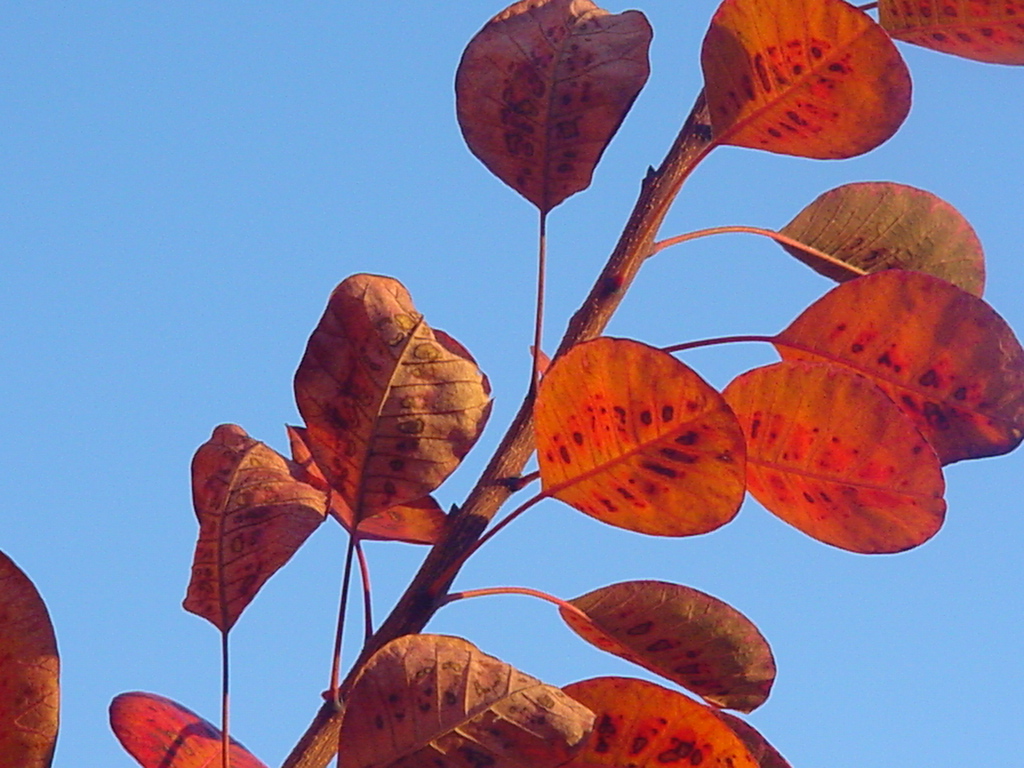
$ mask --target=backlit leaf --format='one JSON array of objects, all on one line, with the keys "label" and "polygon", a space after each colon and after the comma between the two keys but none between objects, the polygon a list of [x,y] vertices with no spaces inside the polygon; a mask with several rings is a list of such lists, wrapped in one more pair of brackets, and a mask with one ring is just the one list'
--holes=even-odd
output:
[{"label": "backlit leaf", "polygon": [[744,445],[742,433],[723,397],[686,366],[667,353],[632,340],[603,337],[578,345],[553,363],[541,381],[535,408],[535,428],[539,467],[545,492],[606,523],[651,535],[681,536],[705,533],[732,520],[744,496]]},{"label": "backlit leaf", "polygon": [[216,427],[210,440],[197,450],[192,463],[193,502],[200,527],[184,608],[205,618],[223,631],[228,631],[265,582],[282,567],[326,516],[326,497],[323,492],[293,477],[293,468],[286,459],[262,443],[249,437],[241,427],[229,424]]},{"label": "backlit leaf", "polygon": [[747,478],[749,491],[764,507],[808,535],[834,546],[860,553],[892,553],[922,544],[940,528],[945,514],[944,483],[937,455],[909,418],[870,380],[843,367],[824,363],[784,362],[749,371],[731,382],[724,392],[747,434]]},{"label": "backlit leaf", "polygon": [[462,638],[433,635],[408,635],[388,643],[369,660],[350,692],[340,734],[340,768],[419,768],[424,765],[433,768],[552,768],[565,762],[582,746],[591,729],[593,715],[557,688],[547,685],[484,653]]},{"label": "backlit leaf", "polygon": [[1017,65],[1024,65],[1024,0],[879,0],[879,19],[882,26],[896,39],[982,62]]},{"label": "backlit leaf", "polygon": [[649,75],[648,50],[653,32],[643,14],[634,10],[613,16],[588,0],[524,0],[508,7],[484,26],[467,46],[456,74],[457,117],[468,147],[493,173],[545,213],[590,184],[594,168]]},{"label": "backlit leaf", "polygon": [[[116,696],[110,706],[110,721],[112,729],[122,746],[144,768],[220,768],[222,757],[221,731],[210,723],[174,701],[155,694],[140,692],[129,692]],[[232,738],[230,753],[231,768],[266,768],[265,764],[256,758]]]},{"label": "backlit leaf", "polygon": [[844,185],[823,193],[782,229],[781,233],[850,265],[852,269],[829,262],[798,248],[783,246],[787,251],[820,273],[840,282],[868,273],[895,268],[913,270],[934,275],[978,296],[982,296],[985,276],[984,254],[981,243],[970,224],[953,206],[927,191],[891,182],[863,182]]},{"label": "backlit leaf", "polygon": [[727,712],[719,711],[718,715],[742,740],[760,768],[792,768],[789,762],[766,740],[763,735],[747,722]]},{"label": "backlit leaf", "polygon": [[705,768],[760,768],[740,738],[708,707],[698,703],[681,694],[642,680],[626,678],[602,677],[574,683],[562,688],[566,693],[592,710],[596,717],[593,736],[587,746],[574,760],[567,764],[567,768],[663,768],[667,766],[701,766]]},{"label": "backlit leaf", "polygon": [[575,613],[561,608],[561,615],[573,630],[596,646],[634,662],[695,692],[714,705],[749,712],[762,704],[767,698],[775,676],[775,664],[768,644],[752,622],[729,605],[707,594],[685,586],[657,581],[629,581],[608,586],[567,601],[587,615],[587,622]]},{"label": "backlit leaf", "polygon": [[784,359],[818,359],[841,363],[871,378],[911,417],[945,463],[1005,453],[1014,449],[1024,436],[1024,351],[1006,322],[986,302],[940,279],[915,272],[888,270],[839,285],[808,308],[778,336],[777,348]]},{"label": "backlit leaf", "polygon": [[431,330],[416,310],[406,289],[393,278],[361,274],[347,278],[333,291],[325,313],[311,336],[295,377],[296,400],[307,427],[306,438],[315,461],[334,490],[354,512],[357,521],[428,495],[453,471],[478,438],[490,409],[489,385],[468,353],[448,336]]},{"label": "backlit leaf", "polygon": [[58,730],[59,712],[59,661],[55,637],[45,604],[31,581],[8,556],[0,552],[0,768],[46,768],[51,765]]},{"label": "backlit leaf", "polygon": [[851,157],[871,150],[893,135],[909,112],[911,84],[906,66],[886,32],[867,15],[841,0],[724,0],[713,18],[701,50],[706,92],[715,142],[804,157],[828,159]]},{"label": "backlit leaf", "polygon": [[[350,533],[355,527],[360,538],[368,540],[383,540],[432,545],[438,541],[446,523],[446,516],[437,501],[430,496],[393,507],[362,520],[358,525],[354,526],[354,514],[337,493],[330,493],[329,513]],[[289,437],[293,460],[298,466],[300,479],[327,493],[330,487],[319,468],[314,461],[305,439],[306,428],[287,425],[286,429]]]}]

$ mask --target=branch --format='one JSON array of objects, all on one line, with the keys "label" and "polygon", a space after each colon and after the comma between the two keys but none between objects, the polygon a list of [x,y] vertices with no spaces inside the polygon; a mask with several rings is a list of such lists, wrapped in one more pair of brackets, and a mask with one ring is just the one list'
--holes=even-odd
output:
[{"label": "branch", "polygon": [[[432,548],[412,582],[382,625],[367,643],[342,687],[343,694],[351,685],[357,671],[376,650],[397,637],[421,631],[439,607],[459,569],[451,567],[472,547],[512,492],[506,479],[519,476],[534,449],[532,423],[533,397],[528,394],[492,458],[463,505],[450,518],[443,538]],[[710,119],[702,92],[659,169],[649,171],[642,183],[640,194],[618,243],[584,303],[572,317],[555,357],[577,344],[600,335],[624,297],[646,257],[651,254],[656,233],[686,178],[714,145],[710,135]],[[335,753],[343,708],[338,708],[325,704],[281,768],[323,768]]]}]

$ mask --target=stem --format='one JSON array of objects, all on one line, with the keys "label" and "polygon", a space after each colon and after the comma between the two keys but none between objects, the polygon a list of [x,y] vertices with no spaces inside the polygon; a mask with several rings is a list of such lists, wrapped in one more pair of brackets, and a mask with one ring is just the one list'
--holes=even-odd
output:
[{"label": "stem", "polygon": [[[387,642],[403,635],[421,631],[437,609],[456,574],[451,569],[475,543],[512,491],[506,479],[519,477],[534,448],[532,429],[533,397],[527,396],[489,463],[462,506],[450,518],[443,538],[432,548],[402,597],[365,647],[349,675],[350,681],[368,658]],[[652,248],[655,236],[686,178],[713,147],[707,106],[702,92],[659,169],[650,170],[642,182],[639,197],[615,248],[583,304],[572,317],[555,357],[581,342],[598,336],[605,328]],[[283,764],[282,768],[324,768],[336,752],[342,709],[327,701]]]},{"label": "stem", "polygon": [[716,227],[699,230],[669,238],[655,243],[652,250],[651,256],[671,246],[679,244],[702,237],[719,234],[738,233],[755,234],[771,238],[780,244],[796,248],[856,276],[865,275],[869,272],[773,230],[755,227],[735,225]]},{"label": "stem", "polygon": [[539,219],[537,291],[533,351],[533,361],[529,397],[534,397],[540,380],[540,361],[542,353],[543,319],[545,288],[547,241],[546,236],[546,229],[547,211],[541,209]]},{"label": "stem", "polygon": [[713,338],[681,343],[662,348],[662,351],[670,353],[670,354],[683,351],[702,347],[729,343],[756,342],[775,343],[776,339],[770,336],[756,335],[735,335],[729,336]]},{"label": "stem", "polygon": [[372,608],[372,595],[371,590],[369,566],[360,540],[356,540],[355,547],[360,571],[361,583],[363,590],[364,614],[365,629],[364,642],[368,642],[373,633]]},{"label": "stem", "polygon": [[589,623],[590,620],[585,613],[574,605],[568,602],[544,592],[526,587],[495,587],[461,591],[448,594],[439,605],[439,608],[462,599],[505,594],[517,594],[535,597],[551,603],[561,609],[575,614]]},{"label": "stem", "polygon": [[221,745],[222,757],[221,764],[222,768],[230,768],[229,702],[229,660],[228,631],[221,631],[221,638],[222,691],[221,714]]},{"label": "stem", "polygon": [[356,537],[353,532],[349,538],[340,597],[336,633],[332,657],[332,666],[329,686],[328,690],[335,706],[340,706],[341,697],[339,683],[343,638],[343,634],[354,553],[356,548]]}]

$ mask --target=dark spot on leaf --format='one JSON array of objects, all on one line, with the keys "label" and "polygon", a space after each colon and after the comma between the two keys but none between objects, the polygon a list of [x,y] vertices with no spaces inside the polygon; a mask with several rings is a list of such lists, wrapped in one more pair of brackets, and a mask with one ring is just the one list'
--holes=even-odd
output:
[{"label": "dark spot on leaf", "polygon": [[645,425],[649,425],[653,423],[653,416],[649,410],[643,410],[640,414],[640,421]]},{"label": "dark spot on leaf", "polygon": [[620,406],[614,406],[613,410],[621,424],[625,424],[627,415],[625,409]]},{"label": "dark spot on leaf", "polygon": [[648,646],[647,645],[646,651],[651,652],[658,652],[671,649],[678,646],[679,642],[671,640],[666,638],[662,638]]},{"label": "dark spot on leaf", "polygon": [[598,733],[604,736],[611,736],[616,734],[617,730],[610,716],[605,713],[599,721],[596,729]]},{"label": "dark spot on leaf", "polygon": [[375,716],[374,722],[376,729],[384,729],[384,721],[382,715],[379,714]]},{"label": "dark spot on leaf", "polygon": [[641,467],[664,477],[673,479],[679,477],[679,472],[675,469],[651,462],[642,462]]},{"label": "dark spot on leaf", "polygon": [[918,409],[917,405],[913,398],[909,395],[904,394],[901,398],[902,403],[909,409],[913,411],[917,411]]},{"label": "dark spot on leaf", "polygon": [[629,751],[629,755],[637,755],[646,747],[649,741],[646,737],[638,736],[634,738]]},{"label": "dark spot on leaf", "polygon": [[403,422],[399,422],[396,427],[398,431],[404,434],[420,434],[423,430],[425,425],[423,419],[413,419]]},{"label": "dark spot on leaf", "polygon": [[601,502],[609,512],[614,512],[618,511],[618,507],[617,507],[608,499],[603,497],[599,499]]},{"label": "dark spot on leaf", "polygon": [[967,395],[967,388],[962,386],[955,390],[953,394],[954,398],[961,401],[965,400]]},{"label": "dark spot on leaf", "polygon": [[444,692],[443,697],[443,701],[446,706],[454,706],[458,700],[456,695],[453,690],[449,690]]},{"label": "dark spot on leaf", "polygon": [[851,345],[851,351],[854,353],[858,353],[862,352],[864,348],[862,344],[855,343]]},{"label": "dark spot on leaf", "polygon": [[750,433],[751,439],[756,439],[761,423],[761,419],[753,419],[751,423]]},{"label": "dark spot on leaf", "polygon": [[698,663],[692,663],[678,666],[674,668],[675,672],[682,675],[692,675],[699,674],[701,670],[701,665]]},{"label": "dark spot on leaf", "polygon": [[636,497],[626,489],[620,486],[615,489],[624,499],[629,500],[635,500]]},{"label": "dark spot on leaf", "polygon": [[596,752],[601,753],[605,753],[609,751],[609,745],[607,741],[603,738],[598,738],[597,742],[594,748]]},{"label": "dark spot on leaf", "polygon": [[891,367],[893,364],[888,351],[886,352],[878,358],[877,363],[882,366]]},{"label": "dark spot on leaf", "polygon": [[671,748],[662,752],[658,755],[657,760],[662,763],[675,763],[689,756],[694,749],[694,743],[675,738],[671,738]]},{"label": "dark spot on leaf", "polygon": [[947,417],[938,404],[929,401],[924,403],[923,409],[923,413],[929,425],[938,430],[946,430],[950,428],[950,424]]},{"label": "dark spot on leaf", "polygon": [[696,463],[699,459],[699,457],[693,454],[683,452],[669,447],[666,447],[659,450],[659,453],[666,458],[673,461],[689,464]]},{"label": "dark spot on leaf", "polygon": [[918,380],[919,385],[927,387],[937,387],[939,382],[937,372],[933,369],[929,369],[926,373],[921,376]]},{"label": "dark spot on leaf", "polygon": [[804,490],[803,495],[803,496],[807,502],[812,504],[816,503],[814,497],[809,493],[805,491]]},{"label": "dark spot on leaf", "polygon": [[662,407],[661,413],[661,417],[663,422],[668,422],[673,420],[674,416],[674,407],[670,405],[666,405]]},{"label": "dark spot on leaf", "polygon": [[389,467],[394,471],[398,472],[402,471],[405,465],[405,460],[396,458],[389,461]]},{"label": "dark spot on leaf", "polygon": [[703,761],[703,754],[700,749],[695,749],[690,755],[689,759],[692,766],[700,765]]},{"label": "dark spot on leaf", "polygon": [[697,432],[691,430],[675,438],[674,442],[681,445],[693,445],[698,441],[699,437]]},{"label": "dark spot on leaf", "polygon": [[419,705],[419,710],[424,713],[429,712],[432,708],[431,702],[421,702]]},{"label": "dark spot on leaf", "polygon": [[474,768],[488,768],[496,763],[495,758],[483,752],[467,746],[462,746],[458,750]]},{"label": "dark spot on leaf", "polygon": [[559,447],[559,454],[565,464],[571,463],[571,457],[565,445]]},{"label": "dark spot on leaf", "polygon": [[646,634],[650,632],[653,626],[653,621],[646,621],[627,629],[626,634],[632,636],[637,636]]},{"label": "dark spot on leaf", "polygon": [[584,441],[583,434],[577,431],[572,433],[573,440],[577,445],[582,446]]}]

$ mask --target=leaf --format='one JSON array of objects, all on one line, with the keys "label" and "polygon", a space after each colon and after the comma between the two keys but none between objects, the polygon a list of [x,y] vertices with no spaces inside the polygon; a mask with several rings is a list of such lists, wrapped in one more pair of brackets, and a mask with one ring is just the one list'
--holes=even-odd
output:
[{"label": "leaf", "polygon": [[905,64],[885,31],[861,11],[840,0],[725,0],[716,13],[703,43],[701,61],[715,142],[810,158],[831,159],[851,157],[873,149],[894,134],[910,110],[911,81]]},{"label": "leaf", "polygon": [[[437,501],[430,496],[393,507],[362,520],[358,525],[354,527],[354,513],[337,494],[331,493],[328,512],[350,533],[356,527],[360,538],[367,540],[383,540],[432,545],[439,540],[447,520],[446,516]],[[291,447],[293,460],[299,467],[299,478],[325,493],[331,489],[314,460],[306,442],[305,428],[286,425]]]},{"label": "leaf", "polygon": [[959,0],[879,0],[879,22],[894,38],[935,50],[983,62],[1013,65],[1024,65],[1024,2],[1020,0],[973,0],[966,2]]},{"label": "leaf", "polygon": [[809,536],[837,547],[865,554],[898,552],[919,545],[936,533],[945,519],[944,484],[938,457],[911,421],[873,382],[840,366],[821,363],[783,362],[749,371],[731,382],[723,393],[742,424],[748,443],[747,479],[750,492],[764,507]]},{"label": "leaf", "polygon": [[[126,751],[144,768],[220,768],[222,755],[221,731],[191,711],[171,700],[155,694],[140,692],[127,692],[115,697],[110,706],[110,721],[113,732]],[[256,758],[239,743],[231,739],[230,762],[232,768],[266,768],[265,764]]]},{"label": "leaf", "polygon": [[980,297],[984,289],[985,269],[983,248],[972,226],[953,206],[927,191],[891,182],[863,182],[843,185],[820,195],[779,232],[848,264],[852,269],[826,261],[811,253],[791,246],[782,246],[792,255],[827,277],[842,282],[863,274],[896,268],[929,273]]},{"label": "leaf", "polygon": [[324,315],[311,336],[295,377],[296,400],[307,427],[307,440],[317,465],[359,522],[389,508],[421,498],[436,488],[454,470],[479,436],[490,410],[489,384],[465,349],[442,333],[432,331],[416,311],[407,290],[393,278],[360,274],[347,278],[333,292]]},{"label": "leaf", "polygon": [[45,604],[31,581],[6,554],[0,552],[0,768],[47,768],[52,762],[59,724],[59,660],[55,636]]},{"label": "leaf", "polygon": [[1024,436],[1024,351],[1006,322],[984,301],[932,276],[892,269],[839,285],[805,310],[793,323],[776,337],[778,350],[784,359],[817,359],[840,363],[870,377],[908,414],[932,445],[945,465],[960,460],[1001,454],[1013,450]]},{"label": "leaf", "polygon": [[792,768],[789,762],[752,726],[742,719],[727,712],[719,711],[718,715],[733,731],[742,740],[760,768]]},{"label": "leaf", "polygon": [[192,463],[193,503],[200,527],[184,608],[208,620],[224,632],[228,631],[265,582],[287,561],[324,519],[326,512],[326,497],[321,491],[294,478],[288,461],[264,444],[251,438],[237,425],[226,424],[216,427],[210,439],[197,450]]},{"label": "leaf", "polygon": [[446,768],[506,768],[512,766],[539,768],[559,766],[581,748],[591,729],[593,714],[557,689],[537,680],[484,653],[462,638],[433,635],[408,635],[388,643],[369,660],[351,690],[341,728],[339,768],[383,768],[387,766]]},{"label": "leaf", "polygon": [[485,25],[470,42],[463,55],[456,76],[457,116],[466,144],[488,169],[545,213],[590,184],[594,169],[649,75],[648,50],[653,32],[643,14],[634,10],[613,16],[588,0],[524,0],[508,7]]},{"label": "leaf", "polygon": [[566,693],[592,710],[596,716],[594,735],[586,748],[565,768],[662,768],[666,766],[701,766],[705,768],[759,768],[743,742],[717,715],[715,711],[680,694],[649,682],[627,678],[601,677],[571,684],[562,688]]},{"label": "leaf", "polygon": [[634,662],[696,693],[713,705],[749,712],[761,705],[767,698],[775,677],[775,665],[769,645],[751,621],[726,603],[693,588],[659,581],[628,581],[598,589],[568,602],[584,613],[589,621],[570,611],[560,609],[562,617],[577,634],[598,647]]},{"label": "leaf", "polygon": [[682,536],[705,533],[727,523],[736,515],[744,495],[744,444],[741,430],[723,398],[693,371],[667,353],[632,340],[603,337],[577,345],[555,361],[541,381],[535,407],[535,432],[540,470],[544,491],[581,511],[611,525],[653,535]]}]

